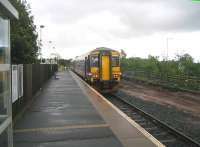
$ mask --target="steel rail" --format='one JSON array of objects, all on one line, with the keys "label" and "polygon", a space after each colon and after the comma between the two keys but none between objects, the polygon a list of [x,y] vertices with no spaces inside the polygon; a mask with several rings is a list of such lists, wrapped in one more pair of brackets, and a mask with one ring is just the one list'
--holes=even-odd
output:
[{"label": "steel rail", "polygon": [[[149,120],[145,120],[148,121],[159,127],[164,130],[169,134],[175,137],[174,139],[177,141],[177,139],[181,141],[182,142],[184,142],[189,144],[192,146],[186,146],[189,147],[200,147],[200,143],[199,143],[191,138],[192,137],[189,137],[172,127],[167,124],[164,122],[156,118],[152,115],[142,110],[128,101],[123,99],[118,96],[114,95],[108,95],[110,96],[105,96],[105,97],[110,99],[107,99],[113,103],[112,98],[116,98],[114,99],[122,102],[132,108],[131,110],[132,112],[134,108],[139,114],[139,115],[143,115],[141,116]],[[166,139],[160,141],[164,144],[165,144]],[[148,128],[146,128],[147,130],[148,132]],[[168,141],[172,141],[174,140],[170,140]],[[132,119],[134,120],[133,117]],[[154,136],[153,133],[152,135]],[[127,113],[126,111],[125,113]],[[142,122],[144,122],[143,120]],[[138,124],[140,124],[139,122]]]}]

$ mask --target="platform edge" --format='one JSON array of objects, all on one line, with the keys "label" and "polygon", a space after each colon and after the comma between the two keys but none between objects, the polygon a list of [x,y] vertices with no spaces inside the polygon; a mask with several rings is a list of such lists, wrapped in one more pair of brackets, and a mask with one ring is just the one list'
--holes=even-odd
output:
[{"label": "platform edge", "polygon": [[84,84],[90,89],[97,95],[101,98],[107,103],[115,110],[123,117],[133,126],[139,131],[154,144],[159,147],[167,147],[164,145],[149,133],[137,123],[126,115],[126,114],[119,109],[109,101],[102,95],[96,90],[87,83],[77,75],[74,72],[70,71],[70,73],[74,75],[82,81],[83,83]]}]

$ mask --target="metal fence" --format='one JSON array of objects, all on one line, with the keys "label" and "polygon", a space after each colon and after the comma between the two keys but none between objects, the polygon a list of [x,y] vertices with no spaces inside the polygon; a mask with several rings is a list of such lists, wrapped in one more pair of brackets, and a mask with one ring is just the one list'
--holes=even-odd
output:
[{"label": "metal fence", "polygon": [[43,85],[51,76],[53,76],[55,71],[57,71],[57,65],[43,64],[35,64],[33,65],[32,66],[32,93],[33,95],[36,94],[36,93]]},{"label": "metal fence", "polygon": [[40,90],[43,86],[55,73],[58,69],[57,65],[43,64],[25,64],[23,65],[13,65],[13,69],[12,76],[13,79],[12,84],[14,87],[12,87],[13,91],[13,96],[12,94],[13,100],[13,116],[15,117],[17,113],[23,109],[25,105],[31,101],[36,93]]},{"label": "metal fence", "polygon": [[143,71],[139,70],[134,70],[136,71],[129,71],[123,72],[123,73],[122,77],[126,79],[130,79],[135,80],[142,81],[146,82],[163,86],[171,88],[178,89],[186,91],[200,92],[200,79],[199,77],[195,77],[183,75],[173,75],[173,76],[165,74],[158,74],[156,73]]}]

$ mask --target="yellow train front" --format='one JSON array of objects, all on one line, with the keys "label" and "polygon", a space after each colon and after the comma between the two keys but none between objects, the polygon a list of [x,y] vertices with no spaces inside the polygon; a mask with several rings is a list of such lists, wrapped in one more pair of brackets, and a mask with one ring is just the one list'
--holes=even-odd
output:
[{"label": "yellow train front", "polygon": [[117,87],[120,81],[121,74],[120,67],[120,54],[118,51],[111,49],[103,47],[100,47],[82,56],[77,56],[73,63],[73,70],[87,81],[93,85],[94,85],[103,92],[109,92],[117,90]]}]

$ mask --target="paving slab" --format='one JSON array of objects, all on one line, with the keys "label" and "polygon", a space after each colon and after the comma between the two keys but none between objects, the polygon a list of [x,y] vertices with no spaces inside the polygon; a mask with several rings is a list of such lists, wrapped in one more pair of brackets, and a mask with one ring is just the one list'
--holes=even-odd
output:
[{"label": "paving slab", "polygon": [[40,95],[36,97],[32,105],[28,109],[20,120],[18,120],[15,126],[14,131],[14,147],[81,147],[79,146],[86,147],[121,147],[123,146],[118,139],[111,130],[109,125],[105,122],[101,116],[92,104],[69,72],[58,73],[57,79],[52,78],[46,85],[42,90]]},{"label": "paving slab", "polygon": [[100,94],[93,88],[74,74],[71,72],[74,78],[87,96],[93,105],[94,106],[105,121],[109,125],[111,129],[117,137],[120,140],[124,147],[166,147],[145,130],[133,120],[129,118],[129,117],[116,107],[112,104],[104,97]]},{"label": "paving slab", "polygon": [[27,110],[21,119],[17,121],[14,130],[14,147],[86,147],[157,147],[155,146],[165,147],[155,140],[150,135],[150,137],[141,130],[137,124],[135,125],[119,110],[107,101],[107,100],[97,93],[77,76],[71,72],[68,71],[64,72],[59,72],[56,79],[52,78],[43,88],[40,93],[35,99],[33,103]]}]

